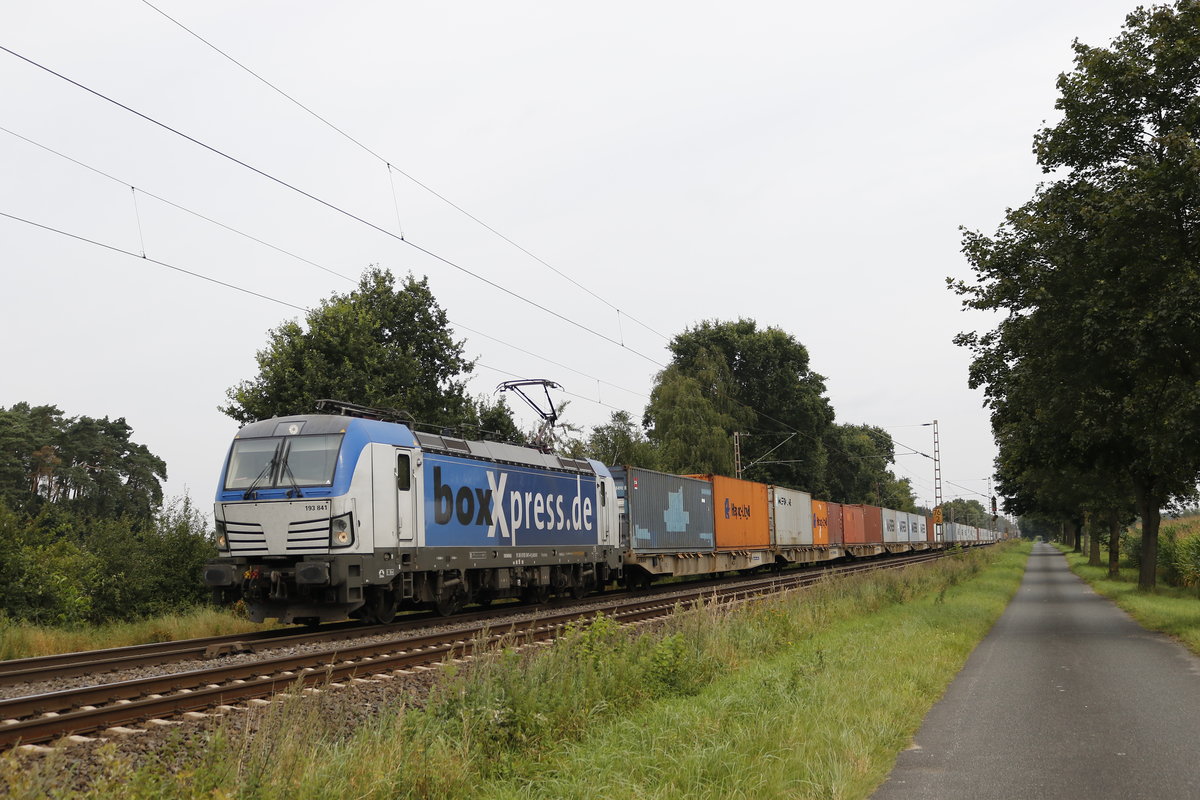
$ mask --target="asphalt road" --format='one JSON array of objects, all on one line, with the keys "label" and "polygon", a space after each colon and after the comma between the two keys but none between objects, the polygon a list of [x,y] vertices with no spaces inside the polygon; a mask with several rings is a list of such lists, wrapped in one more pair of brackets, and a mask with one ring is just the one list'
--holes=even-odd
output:
[{"label": "asphalt road", "polygon": [[1022,585],[1009,607],[923,722],[912,748],[901,753],[889,778],[873,796],[873,800],[1037,800],[1055,798],[1154,798],[1200,798],[1200,660],[1165,636],[1150,633],[1068,571],[1064,557],[1047,544],[1035,544]]}]

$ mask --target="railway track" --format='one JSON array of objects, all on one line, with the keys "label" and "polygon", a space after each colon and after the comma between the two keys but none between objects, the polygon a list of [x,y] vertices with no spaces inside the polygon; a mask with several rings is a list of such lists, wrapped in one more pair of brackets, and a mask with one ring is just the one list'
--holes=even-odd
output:
[{"label": "railway track", "polygon": [[[678,605],[700,601],[737,602],[750,597],[808,586],[829,576],[908,566],[945,557],[944,551],[933,551],[897,558],[836,565],[822,570],[774,574],[721,585],[676,585],[656,596],[617,595],[588,598],[588,611],[540,607],[533,617],[499,622],[491,611],[452,619],[453,629],[423,634],[418,628],[429,626],[428,618],[390,626],[342,626],[318,634],[334,644],[339,639],[362,637],[386,628],[389,640],[333,646],[316,652],[294,653],[246,663],[218,664],[205,668],[0,700],[0,748],[52,741],[66,735],[87,734],[138,723],[203,712],[270,696],[283,691],[374,676],[393,677],[399,671],[432,666],[450,659],[466,657],[503,639],[521,645],[551,640],[570,622],[584,621],[602,613],[624,624],[668,617]],[[56,668],[78,674],[89,665],[113,664],[120,659],[135,659],[139,663],[158,663],[187,652],[235,644],[236,636],[211,638],[61,656]],[[290,639],[311,642],[318,633],[290,635],[273,631],[253,640],[275,646]],[[27,668],[10,668],[7,677],[27,673]],[[497,612],[510,616],[517,608]]]}]

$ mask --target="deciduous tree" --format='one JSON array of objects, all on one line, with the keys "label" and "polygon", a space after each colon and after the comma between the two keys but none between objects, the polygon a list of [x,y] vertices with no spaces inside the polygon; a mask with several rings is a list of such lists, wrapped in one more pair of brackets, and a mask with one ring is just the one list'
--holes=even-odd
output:
[{"label": "deciduous tree", "polygon": [[672,363],[658,378],[647,413],[651,439],[658,445],[666,468],[677,468],[691,448],[701,448],[705,468],[691,471],[732,473],[732,433],[746,430],[768,445],[746,454],[747,462],[791,435],[756,472],[753,479],[824,493],[827,455],[823,439],[834,413],[825,394],[824,378],[810,369],[807,348],[779,328],[759,329],[754,320],[742,319],[735,322],[706,321],[676,336],[671,343]]},{"label": "deciduous tree", "polygon": [[309,312],[304,322],[287,321],[269,333],[267,346],[256,354],[260,374],[227,390],[228,404],[219,409],[241,423],[277,416],[313,412],[317,399],[332,398],[370,406],[400,409],[413,415],[417,420],[436,425],[481,427],[480,411],[465,391],[464,378],[474,366],[464,355],[463,343],[454,339],[446,314],[430,292],[427,280],[407,276],[399,287],[390,271],[372,268],[364,273],[356,290],[344,295],[336,293]]}]

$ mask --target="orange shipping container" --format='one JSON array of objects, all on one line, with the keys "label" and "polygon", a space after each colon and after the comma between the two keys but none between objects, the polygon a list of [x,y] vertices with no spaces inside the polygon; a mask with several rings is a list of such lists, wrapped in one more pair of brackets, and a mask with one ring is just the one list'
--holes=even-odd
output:
[{"label": "orange shipping container", "polygon": [[842,504],[827,501],[829,540],[829,545],[841,545],[843,542],[843,508]]},{"label": "orange shipping container", "polygon": [[933,542],[936,540],[935,533],[935,528],[932,516],[925,518],[926,526],[926,541]]},{"label": "orange shipping container", "polygon": [[819,546],[827,546],[829,542],[828,504],[824,501],[812,500],[813,518],[813,544]]},{"label": "orange shipping container", "polygon": [[863,505],[842,505],[843,527],[843,543],[848,544],[862,544],[866,542],[865,535]]},{"label": "orange shipping container", "polygon": [[763,549],[770,547],[768,486],[764,484],[716,475],[691,475],[690,477],[712,481],[713,487],[713,501],[715,521],[715,536],[717,549],[734,550]]},{"label": "orange shipping container", "polygon": [[864,525],[866,533],[865,539],[867,544],[878,544],[883,542],[883,525],[882,512],[881,508],[874,506],[864,505]]}]

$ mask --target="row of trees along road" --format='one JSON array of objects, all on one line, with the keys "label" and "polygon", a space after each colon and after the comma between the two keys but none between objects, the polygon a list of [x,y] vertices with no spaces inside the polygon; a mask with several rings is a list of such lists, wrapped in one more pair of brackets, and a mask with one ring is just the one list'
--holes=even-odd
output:
[{"label": "row of trees along road", "polygon": [[[785,332],[744,319],[734,322],[703,322],[673,338],[671,363],[658,375],[642,420],[620,410],[586,436],[576,428],[561,428],[557,448],[568,455],[680,473],[734,474],[733,433],[746,433],[744,464],[761,459],[745,473],[747,478],[805,489],[820,497],[842,502],[865,502],[914,511],[911,485],[888,470],[895,457],[891,436],[877,426],[836,424],[822,376],[810,370],[807,349]],[[228,389],[224,412],[239,422],[313,411],[318,398],[336,398],[375,407],[404,410],[419,424],[456,429],[463,436],[525,442],[532,434],[519,430],[504,399],[468,396],[464,383],[474,366],[426,283],[409,275],[399,284],[389,271],[370,267],[352,292],[333,295],[308,313],[304,325],[290,320],[269,332],[267,346],[257,354],[259,375]]]},{"label": "row of trees along road", "polygon": [[1010,210],[994,236],[966,232],[963,247],[975,279],[951,283],[968,307],[1004,313],[993,331],[960,334],[955,341],[973,350],[970,385],[984,388],[999,449],[997,478],[1009,512],[1054,514],[1077,526],[1087,512],[1107,520],[1112,536],[1135,512],[1143,520],[1139,586],[1154,587],[1160,511],[1166,504],[1194,497],[1200,473],[1200,83],[1200,2],[1181,0],[1173,5],[1134,10],[1108,48],[1074,43],[1074,69],[1058,78],[1060,121],[1037,132],[1033,143],[1038,162],[1049,178],[1022,207]]}]

